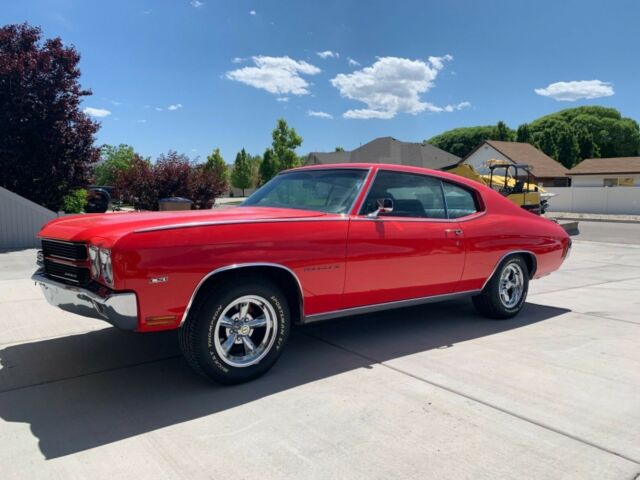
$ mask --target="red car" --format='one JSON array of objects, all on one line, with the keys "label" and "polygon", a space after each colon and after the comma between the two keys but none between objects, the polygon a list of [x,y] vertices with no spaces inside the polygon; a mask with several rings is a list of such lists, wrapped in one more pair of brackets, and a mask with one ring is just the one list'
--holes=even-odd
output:
[{"label": "red car", "polygon": [[48,223],[41,231],[40,268],[34,277],[50,303],[73,313],[103,319],[120,328],[140,332],[178,329],[182,351],[195,370],[212,379],[227,383],[243,382],[261,375],[274,364],[286,344],[292,325],[460,297],[470,297],[480,314],[501,320],[515,316],[525,304],[529,280],[546,275],[559,268],[571,248],[570,238],[558,224],[525,211],[485,186],[456,175],[414,167],[376,164],[345,164],[299,168],[282,172],[235,209],[202,211],[101,214],[64,217]]}]

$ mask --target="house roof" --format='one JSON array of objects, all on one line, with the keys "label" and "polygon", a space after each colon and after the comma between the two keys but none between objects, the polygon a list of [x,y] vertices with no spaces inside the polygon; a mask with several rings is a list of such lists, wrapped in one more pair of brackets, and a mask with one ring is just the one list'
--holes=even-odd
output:
[{"label": "house roof", "polygon": [[349,152],[332,152],[328,153],[318,152],[310,153],[305,163],[307,165],[345,163],[386,163],[413,166],[434,169],[441,169],[452,166],[458,163],[460,158],[429,144],[403,142],[391,137],[380,137]]},{"label": "house roof", "polygon": [[485,144],[489,145],[514,163],[523,164],[528,164],[531,168],[531,172],[534,176],[539,178],[560,177],[564,177],[569,170],[559,163],[532,145],[527,143],[487,140],[474,149],[465,159],[471,156],[477,150]]},{"label": "house roof", "polygon": [[569,171],[567,175],[582,175],[605,174],[640,174],[640,157],[615,157],[613,158],[599,158],[585,159]]}]

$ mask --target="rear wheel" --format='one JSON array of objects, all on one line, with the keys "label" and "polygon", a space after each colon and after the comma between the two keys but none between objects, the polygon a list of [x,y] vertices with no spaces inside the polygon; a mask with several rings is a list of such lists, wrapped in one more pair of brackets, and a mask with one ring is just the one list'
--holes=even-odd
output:
[{"label": "rear wheel", "polygon": [[279,357],[288,339],[290,327],[290,314],[286,298],[279,288],[265,279],[248,277],[213,290],[210,296],[199,303],[180,330],[180,345],[186,359],[195,371],[215,381],[228,384],[245,382],[261,375],[271,368]]},{"label": "rear wheel", "polygon": [[513,256],[506,259],[494,274],[480,294],[472,298],[473,304],[478,312],[490,318],[497,319],[508,319],[516,315],[523,307],[528,293],[529,275],[527,265],[522,256]]}]

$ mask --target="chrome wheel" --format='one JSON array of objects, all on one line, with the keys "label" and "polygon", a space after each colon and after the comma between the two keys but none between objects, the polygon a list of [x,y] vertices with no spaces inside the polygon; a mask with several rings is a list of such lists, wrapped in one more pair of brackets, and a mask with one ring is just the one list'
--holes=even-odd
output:
[{"label": "chrome wheel", "polygon": [[522,297],[524,289],[524,274],[522,268],[516,263],[509,263],[504,269],[501,274],[499,284],[499,291],[500,299],[504,306],[508,308],[513,308],[519,303]]},{"label": "chrome wheel", "polygon": [[214,332],[214,346],[219,357],[227,364],[234,367],[245,367],[256,364],[265,357],[272,347],[276,337],[278,326],[275,310],[267,300],[259,296],[247,295],[236,299],[226,306],[216,321]]}]

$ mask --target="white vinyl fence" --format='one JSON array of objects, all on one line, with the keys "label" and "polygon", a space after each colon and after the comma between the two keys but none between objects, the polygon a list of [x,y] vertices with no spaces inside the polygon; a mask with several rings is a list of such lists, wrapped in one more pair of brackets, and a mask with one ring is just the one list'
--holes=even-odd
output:
[{"label": "white vinyl fence", "polygon": [[57,217],[56,213],[10,191],[0,187],[0,249],[7,249],[30,248],[39,246],[36,234],[45,223]]},{"label": "white vinyl fence", "polygon": [[545,187],[546,192],[558,194],[549,200],[549,212],[556,212],[633,215],[640,215],[640,187]]}]

